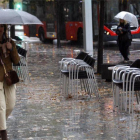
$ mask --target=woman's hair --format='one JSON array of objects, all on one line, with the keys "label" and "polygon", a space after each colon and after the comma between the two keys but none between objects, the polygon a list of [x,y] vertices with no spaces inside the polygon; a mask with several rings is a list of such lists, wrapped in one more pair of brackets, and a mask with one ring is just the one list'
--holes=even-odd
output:
[{"label": "woman's hair", "polygon": [[[128,23],[125,19],[124,21],[124,25],[126,25]],[[119,24],[120,26],[120,22],[119,20]]]}]

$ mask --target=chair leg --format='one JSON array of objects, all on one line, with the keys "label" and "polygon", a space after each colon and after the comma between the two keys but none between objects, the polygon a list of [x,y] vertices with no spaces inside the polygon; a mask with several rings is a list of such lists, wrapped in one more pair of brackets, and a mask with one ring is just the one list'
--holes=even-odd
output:
[{"label": "chair leg", "polygon": [[66,98],[67,94],[67,90],[66,92],[67,82],[66,84],[67,80],[66,76],[64,76],[64,94]]},{"label": "chair leg", "polygon": [[80,79],[81,90],[85,90],[84,89],[83,79]]},{"label": "chair leg", "polygon": [[137,104],[139,104],[139,98],[138,91],[136,91],[136,96]]},{"label": "chair leg", "polygon": [[139,99],[139,103],[140,101],[140,90],[138,93]]},{"label": "chair leg", "polygon": [[87,75],[88,79],[87,78],[88,83],[88,87],[89,89],[88,94],[91,98],[92,91],[92,87],[93,89],[92,84],[94,87],[93,82],[92,80],[91,82],[92,76],[91,69],[90,68],[86,68]]},{"label": "chair leg", "polygon": [[134,105],[133,107],[134,99],[134,91],[132,91],[132,105],[131,103],[132,107],[132,115],[133,117],[134,109]]},{"label": "chair leg", "polygon": [[132,99],[131,101],[132,97],[132,92],[133,91],[129,90],[129,114],[131,113],[131,109]]},{"label": "chair leg", "polygon": [[69,86],[70,82],[69,84],[69,80],[66,76],[66,96],[67,98],[69,94],[70,96],[70,88],[69,90],[70,87]]},{"label": "chair leg", "polygon": [[115,91],[116,89],[115,93],[116,91],[116,102],[115,103],[116,107],[120,108],[119,107],[119,95],[120,97],[119,91],[119,87],[117,85]]},{"label": "chair leg", "polygon": [[61,92],[63,95],[63,76],[61,72],[60,73],[60,86]]},{"label": "chair leg", "polygon": [[92,71],[92,75],[93,77],[91,78],[95,79],[93,81],[95,85],[94,84],[95,92],[95,93],[99,100],[100,100],[100,96],[98,88],[98,86],[97,82],[96,77],[93,70]]},{"label": "chair leg", "polygon": [[113,111],[115,111],[116,101],[115,94],[115,90],[114,87],[115,89],[114,85],[115,86],[112,81],[112,86],[113,98]]},{"label": "chair leg", "polygon": [[94,80],[95,86],[95,91],[96,89],[95,93],[97,93],[97,97],[99,98],[100,101],[100,95],[98,89],[98,87],[96,79]]},{"label": "chair leg", "polygon": [[87,79],[84,79],[83,85],[84,85],[85,92],[88,92]]},{"label": "chair leg", "polygon": [[65,79],[65,77],[66,76],[62,75],[63,76],[62,81],[62,94],[65,95],[65,81],[64,83]]}]

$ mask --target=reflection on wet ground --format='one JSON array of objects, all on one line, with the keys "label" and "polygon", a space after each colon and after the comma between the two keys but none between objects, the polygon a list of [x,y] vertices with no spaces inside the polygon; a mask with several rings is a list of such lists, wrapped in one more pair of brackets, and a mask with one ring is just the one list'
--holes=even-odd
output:
[{"label": "reflection on wet ground", "polygon": [[[29,74],[31,78],[31,83],[19,83],[17,86],[17,99],[16,106],[12,114],[8,120],[8,136],[10,140],[76,140],[136,140],[140,139],[140,134],[139,130],[140,128],[139,119],[136,117],[132,119],[131,115],[121,113],[117,113],[112,111],[112,105],[113,103],[111,89],[111,83],[101,79],[99,74],[97,77],[99,90],[101,97],[101,102],[99,103],[94,96],[89,100],[85,100],[65,99],[61,93],[60,87],[59,70],[59,66],[58,62],[64,57],[75,57],[74,50],[79,48],[76,47],[64,46],[61,48],[48,44],[34,44],[29,46],[28,54],[28,58]],[[118,62],[122,60],[118,50],[113,51],[112,49],[111,51],[104,49],[104,63],[109,62]],[[136,53],[131,53],[130,58],[133,60],[139,57],[139,52],[134,52]],[[94,57],[97,58],[97,50],[95,47],[94,52]],[[96,70],[96,63],[95,68]]]}]

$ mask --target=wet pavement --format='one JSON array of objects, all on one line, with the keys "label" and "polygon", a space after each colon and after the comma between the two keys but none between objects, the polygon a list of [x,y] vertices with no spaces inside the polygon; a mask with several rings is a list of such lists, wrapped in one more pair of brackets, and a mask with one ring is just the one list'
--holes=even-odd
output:
[{"label": "wet pavement", "polygon": [[[65,45],[61,48],[57,48],[55,45],[47,44],[35,43],[31,44],[31,42],[28,46],[28,61],[29,73],[31,82],[21,83],[17,84],[17,99],[15,108],[7,122],[8,128],[8,134],[9,140],[140,140],[140,128],[139,119],[136,117],[132,118],[132,116],[127,114],[121,113],[113,112],[112,108],[113,102],[111,90],[111,82],[105,82],[105,80],[102,80],[100,75],[96,75],[98,83],[100,95],[101,95],[101,100],[99,103],[93,94],[91,99],[76,100],[72,98],[64,98],[64,95],[61,94],[60,83],[59,61],[65,57],[75,57],[74,49],[80,49],[75,46]],[[111,63],[123,61],[117,49],[106,49],[104,51],[104,63],[110,62]],[[134,60],[139,57],[139,51],[130,53],[130,59]],[[97,58],[97,50],[95,46],[94,53],[94,57]],[[95,72],[96,70],[97,60],[95,66]]]}]

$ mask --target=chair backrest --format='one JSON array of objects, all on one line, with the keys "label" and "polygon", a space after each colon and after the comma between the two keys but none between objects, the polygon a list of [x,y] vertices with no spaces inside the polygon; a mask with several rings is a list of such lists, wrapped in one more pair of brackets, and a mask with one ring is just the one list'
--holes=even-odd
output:
[{"label": "chair backrest", "polygon": [[87,55],[86,59],[84,61],[92,67],[94,67],[95,61],[96,60],[89,55]]},{"label": "chair backrest", "polygon": [[16,46],[18,53],[24,57],[26,57],[27,52],[28,51],[24,49],[17,45]]},{"label": "chair backrest", "polygon": [[87,55],[88,55],[88,54],[84,52],[80,52],[76,58],[74,59],[78,59],[85,60]]},{"label": "chair backrest", "polygon": [[92,58],[90,63],[89,64],[90,66],[94,68],[95,60],[96,59]]},{"label": "chair backrest", "polygon": [[138,59],[134,61],[130,66],[131,67],[140,68],[140,59]]},{"label": "chair backrest", "polygon": [[20,37],[16,36],[14,36],[13,39],[15,39],[17,41],[22,41],[22,39]]}]

